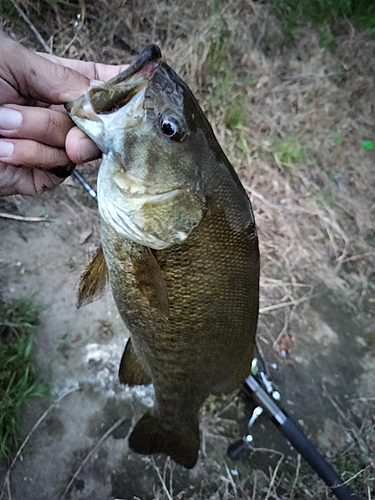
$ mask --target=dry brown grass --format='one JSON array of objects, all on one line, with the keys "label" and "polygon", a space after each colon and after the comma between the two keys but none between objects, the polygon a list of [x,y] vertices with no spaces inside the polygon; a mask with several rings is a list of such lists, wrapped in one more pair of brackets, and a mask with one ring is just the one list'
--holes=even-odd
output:
[{"label": "dry brown grass", "polygon": [[[338,294],[356,310],[372,316],[375,312],[375,186],[374,151],[365,151],[361,142],[374,139],[375,42],[354,30],[349,21],[336,37],[337,49],[333,52],[320,46],[317,30],[305,25],[302,36],[287,45],[279,21],[271,16],[263,6],[250,0],[225,1],[214,3],[192,0],[188,3],[172,1],[110,0],[79,1],[52,6],[45,2],[35,3],[27,0],[18,2],[54,52],[62,56],[116,63],[128,61],[132,55],[147,43],[154,42],[160,45],[166,57],[186,80],[197,95],[216,133],[252,200],[259,233],[262,259],[261,310],[279,321],[280,329],[272,332],[266,317],[261,315],[259,332],[274,342],[278,335],[286,331],[291,318],[321,283]],[[262,498],[301,498],[304,480],[292,480],[292,496],[277,496],[276,488],[281,476],[272,468],[267,480],[254,475],[251,488],[239,482],[229,473],[219,480],[223,492],[211,498],[255,498],[256,491],[262,491]],[[16,14],[1,18],[2,27],[10,34],[32,48],[42,50],[30,29]],[[167,498],[164,484],[156,498]],[[373,436],[374,425],[366,419]],[[370,442],[367,452],[375,449]],[[267,486],[257,488],[263,480]],[[232,112],[235,108],[238,112],[235,119]]]},{"label": "dry brown grass", "polygon": [[[60,55],[110,62],[123,62],[145,44],[153,41],[161,45],[167,58],[185,78],[196,93],[207,112],[219,137],[250,195],[255,208],[262,247],[263,276],[286,278],[295,272],[299,282],[303,277],[303,271],[316,268],[315,264],[319,262],[318,277],[334,288],[345,288],[349,279],[343,268],[350,256],[352,267],[357,267],[370,259],[374,262],[373,248],[362,239],[373,227],[374,197],[373,152],[365,152],[361,145],[363,140],[371,138],[374,126],[372,97],[375,89],[373,77],[375,66],[370,57],[374,42],[355,32],[351,25],[338,39],[338,49],[334,52],[319,47],[318,33],[307,27],[303,38],[286,50],[280,28],[263,7],[251,1],[222,2],[221,8],[194,0],[184,9],[177,2],[104,1],[73,2],[52,7],[47,3],[19,2],[54,52]],[[21,19],[2,19],[5,30],[39,50],[36,39]],[[234,102],[241,108],[240,130],[230,126],[223,126],[223,118]],[[304,153],[285,166],[285,157],[297,151]],[[39,16],[37,6],[49,10],[47,23]],[[218,102],[211,102],[214,91],[221,93]],[[237,147],[238,141],[248,149],[246,154]],[[269,55],[265,55],[263,47],[269,47]],[[288,139],[290,151],[284,152]],[[222,81],[226,76],[229,82],[224,86]],[[367,253],[362,259],[352,257]]]}]

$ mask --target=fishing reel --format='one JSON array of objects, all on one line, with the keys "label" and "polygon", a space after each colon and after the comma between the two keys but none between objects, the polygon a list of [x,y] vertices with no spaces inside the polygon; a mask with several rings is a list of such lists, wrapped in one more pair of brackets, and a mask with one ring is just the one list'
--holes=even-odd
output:
[{"label": "fishing reel", "polygon": [[[232,444],[228,448],[227,453],[230,458],[234,460],[238,459],[244,450],[253,442],[252,427],[258,419],[264,412],[264,407],[261,405],[257,405],[252,412],[247,424],[247,434],[238,441]],[[274,387],[266,372],[265,364],[260,356],[253,359],[251,367],[251,375],[257,382],[274,401],[280,401],[281,395]],[[244,386],[247,386],[246,381]]]},{"label": "fishing reel", "polygon": [[244,384],[246,389],[250,390],[258,403],[252,413],[247,425],[247,434],[240,440],[230,445],[227,451],[229,457],[234,460],[239,458],[241,454],[249,445],[254,440],[251,432],[256,421],[265,411],[269,414],[273,423],[296,450],[302,456],[318,475],[329,487],[334,495],[340,500],[359,500],[356,496],[345,484],[332,467],[318,451],[313,444],[304,434],[302,430],[294,420],[278,405],[281,398],[280,393],[275,389],[266,372],[264,361],[259,357],[254,358],[251,368],[251,373],[246,379]]}]

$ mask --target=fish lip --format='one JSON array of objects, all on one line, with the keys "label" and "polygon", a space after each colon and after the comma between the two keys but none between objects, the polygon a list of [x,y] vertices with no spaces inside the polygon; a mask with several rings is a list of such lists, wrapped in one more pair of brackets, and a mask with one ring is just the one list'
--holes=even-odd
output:
[{"label": "fish lip", "polygon": [[136,193],[132,193],[121,188],[119,188],[119,191],[127,197],[132,198],[141,198],[146,196],[154,198],[160,198],[172,196],[178,192],[181,188],[176,188],[165,191],[150,191],[146,190],[142,192]]},{"label": "fish lip", "polygon": [[157,198],[167,196],[171,196],[178,192],[178,191],[182,189],[180,185],[167,190],[158,190],[158,188],[152,187],[144,189],[140,189],[137,191],[132,191],[121,185],[115,181],[117,188],[120,193],[128,198],[141,198],[146,196],[149,197],[155,197]]},{"label": "fish lip", "polygon": [[161,59],[162,55],[159,47],[155,44],[150,44],[144,48],[124,71],[115,77],[111,81],[115,81],[117,80],[122,81],[130,76],[132,76],[136,73],[140,71],[146,64],[151,62],[155,62]]},{"label": "fish lip", "polygon": [[[150,44],[145,47],[132,62],[130,66],[124,70],[121,74],[114,78],[121,78],[121,75],[127,76],[131,76],[144,68],[146,64],[152,62],[156,62],[160,60],[162,56],[160,49],[156,44]],[[128,70],[130,74],[126,75],[126,73]]]}]

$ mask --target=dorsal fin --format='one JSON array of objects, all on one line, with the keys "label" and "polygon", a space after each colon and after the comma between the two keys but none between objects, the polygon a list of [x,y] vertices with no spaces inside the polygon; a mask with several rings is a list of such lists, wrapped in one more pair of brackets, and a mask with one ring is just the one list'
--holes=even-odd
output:
[{"label": "dorsal fin", "polygon": [[79,308],[101,298],[104,294],[108,278],[107,266],[105,261],[103,251],[101,246],[99,246],[92,259],[81,275],[80,278],[77,289],[77,308]]},{"label": "dorsal fin", "polygon": [[125,347],[123,355],[120,363],[119,372],[119,379],[120,383],[124,384],[128,384],[129,386],[140,385],[149,385],[151,382],[151,378],[145,371],[138,359],[132,345],[131,338],[129,338]]}]

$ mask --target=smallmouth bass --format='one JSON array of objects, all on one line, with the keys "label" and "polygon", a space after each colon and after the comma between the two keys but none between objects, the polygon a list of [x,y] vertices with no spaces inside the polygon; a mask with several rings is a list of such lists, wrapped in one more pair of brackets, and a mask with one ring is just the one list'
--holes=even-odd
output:
[{"label": "smallmouth bass", "polygon": [[102,295],[108,277],[119,313],[132,335],[126,345],[119,369],[121,383],[132,385],[153,383],[156,403],[138,422],[130,435],[129,444],[134,451],[144,454],[165,453],[181,465],[191,469],[197,461],[200,443],[198,413],[207,396],[237,389],[250,372],[258,313],[259,279],[259,255],[257,234],[250,201],[231,165],[217,142],[211,127],[189,88],[163,60],[158,46],[151,45],[146,47],[125,71],[108,82],[90,87],[88,93],[66,106],[74,122],[91,137],[103,153],[98,179],[98,201],[101,220],[101,247],[82,276],[79,288],[79,304],[87,303]]}]

